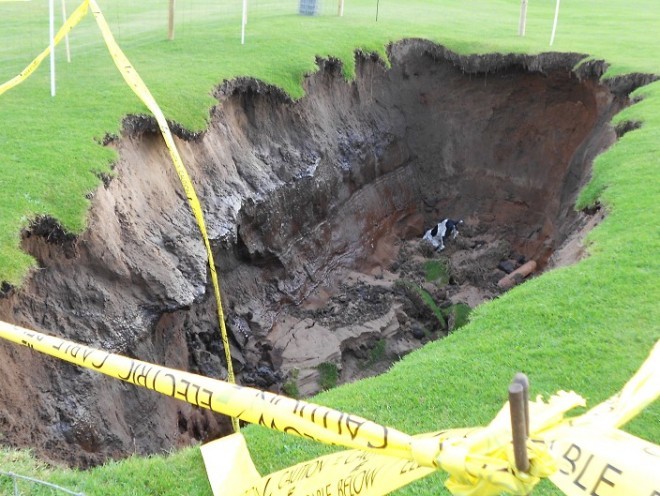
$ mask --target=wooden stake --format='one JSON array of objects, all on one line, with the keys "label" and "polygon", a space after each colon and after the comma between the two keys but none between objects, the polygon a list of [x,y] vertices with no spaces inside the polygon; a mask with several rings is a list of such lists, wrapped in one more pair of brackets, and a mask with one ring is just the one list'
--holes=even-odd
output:
[{"label": "wooden stake", "polygon": [[339,0],[338,5],[338,16],[341,17],[343,16],[344,12],[344,0]]},{"label": "wooden stake", "polygon": [[[70,46],[68,34],[66,35],[65,36],[65,42],[67,61],[69,64],[71,61]],[[61,3],[63,19],[63,21],[65,24],[67,20],[66,5],[65,0],[62,0]]]},{"label": "wooden stake", "polygon": [[520,472],[527,472],[529,469],[529,460],[527,455],[526,442],[526,425],[523,386],[519,383],[514,382],[509,387],[509,397],[511,421],[513,444],[516,467]]},{"label": "wooden stake", "polygon": [[174,20],[175,4],[175,0],[169,0],[169,4],[168,27],[168,40],[171,40],[170,41],[174,39]]}]

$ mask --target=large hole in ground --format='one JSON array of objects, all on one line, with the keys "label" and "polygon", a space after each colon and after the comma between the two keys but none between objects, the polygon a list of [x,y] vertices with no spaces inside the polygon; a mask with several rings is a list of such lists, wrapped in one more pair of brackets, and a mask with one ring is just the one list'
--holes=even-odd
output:
[{"label": "large hole in ground", "polygon": [[[301,396],[386,369],[394,360],[427,341],[444,336],[463,322],[467,308],[503,292],[497,281],[524,262],[534,260],[540,270],[578,258],[580,249],[561,248],[598,216],[573,211],[576,195],[588,176],[593,158],[617,138],[609,120],[628,102],[627,94],[648,79],[634,75],[602,83],[603,63],[587,63],[573,71],[581,56],[565,54],[460,57],[428,42],[413,40],[391,45],[389,70],[376,56],[358,55],[356,81],[347,84],[336,61],[319,61],[320,71],[306,79],[307,96],[295,103],[275,89],[252,80],[236,80],[217,89],[222,104],[212,111],[210,129],[199,136],[178,129],[179,145],[202,198],[223,285],[224,301],[240,383]],[[223,378],[225,374],[203,248],[164,146],[151,118],[126,118],[123,137],[107,141],[120,152],[115,179],[107,177],[95,195],[87,232],[78,238],[62,233],[51,219],[39,219],[23,236],[23,246],[42,264],[22,288],[5,290],[0,302],[0,316],[5,320],[160,364]],[[41,457],[85,467],[112,457],[158,452],[228,431],[228,419],[4,343],[1,344],[0,430],[3,443],[32,447]],[[459,236],[438,253],[419,241],[424,230],[445,217],[464,219]]]}]

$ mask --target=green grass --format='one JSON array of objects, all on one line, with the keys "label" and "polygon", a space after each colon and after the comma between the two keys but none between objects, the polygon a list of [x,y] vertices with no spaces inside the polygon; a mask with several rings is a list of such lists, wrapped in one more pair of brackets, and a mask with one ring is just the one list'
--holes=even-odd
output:
[{"label": "green grass", "polygon": [[418,293],[425,305],[429,307],[440,323],[444,326],[446,316],[430,294],[424,289],[418,286],[411,284],[412,289]]},{"label": "green grass", "polygon": [[468,323],[470,314],[472,310],[470,306],[463,303],[459,303],[449,306],[443,313],[446,318],[449,318],[452,314],[454,317],[454,326],[452,330],[456,330],[462,327]]},{"label": "green grass", "polygon": [[319,372],[319,385],[322,391],[325,391],[336,387],[339,377],[339,370],[336,364],[328,362],[323,362],[316,367]]},{"label": "green grass", "polygon": [[300,394],[298,386],[299,369],[295,368],[289,372],[289,375],[285,383],[283,384],[282,389],[284,394],[292,398],[299,398]]},{"label": "green grass", "polygon": [[436,260],[430,260],[424,263],[425,276],[425,280],[429,282],[433,282],[437,281],[438,284],[447,284],[449,281],[449,272],[446,263]]},{"label": "green grass", "polygon": [[[639,366],[660,334],[660,207],[658,201],[660,178],[660,82],[636,92],[643,100],[616,117],[644,122],[642,128],[629,133],[596,161],[592,180],[579,197],[580,206],[600,201],[610,214],[588,238],[590,257],[572,267],[555,270],[530,281],[472,312],[470,323],[453,334],[406,357],[383,376],[336,388],[317,397],[318,401],[412,433],[487,423],[505,400],[506,385],[517,370],[529,374],[533,395],[572,388],[594,405],[616,392]],[[247,45],[239,45],[239,4],[180,2],[183,17],[174,42],[166,42],[165,2],[101,2],[122,46],[170,118],[195,131],[206,125],[213,86],[236,75],[250,75],[281,87],[295,97],[303,96],[303,75],[315,69],[314,57],[331,55],[344,60],[346,77],[354,75],[353,51],[358,48],[383,54],[387,42],[409,36],[429,38],[461,53],[514,52],[547,52],[554,1],[530,2],[527,37],[516,37],[519,0],[409,0],[405,2],[381,2],[378,23],[373,0],[347,0],[344,19],[327,14],[313,19],[295,15],[296,2],[257,2],[248,24]],[[41,67],[29,81],[0,98],[0,278],[18,284],[34,262],[19,250],[19,232],[37,215],[50,214],[72,232],[84,230],[88,203],[84,196],[100,184],[96,174],[107,171],[116,155],[97,144],[106,133],[118,133],[122,116],[145,111],[123,84],[100,43],[92,19],[88,19],[72,34],[73,62],[58,64],[58,97],[49,98],[47,66]],[[607,77],[633,72],[660,73],[660,11],[655,0],[586,0],[562,3],[559,28],[553,50],[585,53],[611,63]],[[14,459],[22,460],[14,471],[33,474],[92,495],[210,495],[198,449],[192,448],[164,457],[132,458],[85,472],[46,468],[22,452],[0,452],[0,468],[13,467]],[[14,77],[45,45],[46,1],[0,3],[0,82]],[[325,453],[329,448],[255,427],[244,430],[258,468],[264,473]],[[632,433],[660,444],[660,405],[656,402],[625,428]],[[396,494],[419,495],[443,493],[440,473],[405,488]],[[560,494],[550,483],[543,483],[534,494]],[[50,494],[45,492],[23,490],[25,494]]]},{"label": "green grass", "polygon": [[374,345],[369,352],[369,359],[366,366],[371,366],[382,360],[385,356],[386,348],[387,343],[385,339],[379,339]]},{"label": "green grass", "polygon": [[[178,4],[178,22],[175,41],[166,41],[166,10],[155,2],[141,2],[139,8],[127,0],[100,4],[121,46],[149,86],[169,118],[197,131],[206,127],[212,88],[227,78],[248,74],[281,87],[295,97],[303,96],[302,75],[315,70],[315,55],[338,57],[344,61],[347,78],[354,74],[354,49],[359,48],[384,54],[386,43],[407,36],[425,37],[446,44],[458,52],[519,51],[539,52],[546,50],[553,10],[549,2],[531,4],[527,37],[516,37],[518,3],[512,0],[474,0],[468,9],[460,2],[412,1],[401,5],[381,4],[377,23],[373,1],[350,1],[343,19],[330,14],[313,18],[295,15],[297,2],[258,2],[250,17],[245,46],[239,45],[240,4],[185,1]],[[47,214],[57,218],[67,230],[78,233],[84,229],[88,202],[84,196],[99,186],[98,174],[106,172],[116,155],[96,143],[107,133],[118,133],[122,116],[146,111],[124,84],[103,45],[90,15],[71,33],[72,63],[67,65],[60,48],[57,67],[58,96],[50,99],[47,61],[26,83],[2,96],[0,111],[0,163],[5,171],[0,182],[0,196],[3,200],[0,221],[0,279],[18,284],[34,262],[19,249],[19,233],[36,215]],[[564,6],[555,49],[589,53],[612,62],[611,74],[633,71],[653,72],[657,66],[652,56],[641,57],[639,46],[653,46],[656,31],[652,29],[655,16],[646,14],[643,6],[633,9],[622,1],[592,2]],[[0,4],[0,82],[12,78],[47,44],[47,1]],[[617,21],[620,28],[636,26],[634,44],[612,43],[603,35]],[[596,11],[588,26],[583,26],[583,14]],[[334,7],[326,6],[325,13],[333,12]],[[69,2],[70,12],[76,3]]]}]

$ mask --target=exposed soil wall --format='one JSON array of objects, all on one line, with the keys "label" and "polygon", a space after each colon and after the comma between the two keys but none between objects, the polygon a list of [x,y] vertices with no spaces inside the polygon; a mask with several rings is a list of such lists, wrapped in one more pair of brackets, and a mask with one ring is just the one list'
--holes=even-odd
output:
[{"label": "exposed soil wall", "polygon": [[[375,57],[359,54],[356,81],[344,82],[338,62],[321,59],[318,72],[306,78],[307,96],[295,103],[276,89],[250,79],[227,82],[216,90],[221,104],[212,110],[209,130],[197,137],[179,130],[178,145],[202,199],[219,270],[240,383],[305,395],[320,389],[321,364],[336,366],[340,382],[376,372],[408,351],[451,330],[453,306],[458,303],[474,304],[499,293],[495,283],[507,268],[500,262],[518,263],[532,258],[543,268],[555,252],[586,219],[572,209],[576,194],[587,178],[593,158],[617,138],[609,119],[628,102],[627,92],[646,81],[640,76],[601,84],[602,64],[586,64],[574,72],[579,55],[460,57],[426,41],[412,40],[390,46],[391,69]],[[40,219],[24,236],[23,247],[41,263],[22,289],[11,289],[0,300],[1,319],[144,360],[223,378],[225,373],[202,245],[163,143],[151,118],[127,117],[122,137],[108,143],[120,152],[115,177],[97,189],[89,216],[89,229],[78,238],[62,233],[51,219]],[[0,342],[0,431],[5,444],[33,447],[43,457],[85,467],[112,457],[157,452],[221,433],[229,427],[226,419],[151,392],[140,390]],[[443,217],[466,219],[460,236],[441,255],[416,245],[424,230]],[[424,288],[447,311],[445,319],[429,312],[412,287]],[[428,282],[421,267],[431,259],[449,268],[449,277]]]}]

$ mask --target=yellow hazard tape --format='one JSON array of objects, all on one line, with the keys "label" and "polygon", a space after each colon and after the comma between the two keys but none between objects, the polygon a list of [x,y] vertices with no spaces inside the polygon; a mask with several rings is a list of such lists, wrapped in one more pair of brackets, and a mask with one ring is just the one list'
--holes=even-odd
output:
[{"label": "yellow hazard tape", "polygon": [[608,496],[612,495],[619,496],[639,495],[644,496],[660,496],[660,446],[638,438],[619,430],[595,426],[596,427],[573,427],[562,432],[559,438],[549,442],[552,454],[557,458],[559,470],[549,479],[568,496]]},{"label": "yellow hazard tape", "polygon": [[564,421],[545,434],[544,438],[558,462],[560,468],[550,479],[568,496],[607,496],[611,495],[622,496],[632,495],[651,496],[660,496],[660,446],[638,438],[617,429],[626,423],[660,396],[660,341],[654,347],[646,361],[617,394],[578,417]]},{"label": "yellow hazard tape", "polygon": [[[288,495],[331,494],[382,494],[438,469],[447,471],[451,476],[445,485],[455,494],[465,496],[499,494],[504,491],[513,494],[528,494],[539,480],[552,474],[557,466],[546,447],[548,442],[564,453],[564,464],[577,467],[578,456],[567,445],[576,429],[585,429],[583,418],[590,418],[591,412],[575,419],[563,420],[565,412],[585,402],[575,393],[560,392],[545,402],[540,399],[530,402],[531,434],[527,444],[530,468],[527,474],[516,471],[511,441],[509,409],[507,404],[486,428],[455,430],[415,437],[357,416],[321,406],[164,367],[106,352],[9,324],[0,322],[0,337],[52,356],[214,411],[269,428],[323,442],[362,450],[368,453],[341,453],[320,461],[307,462],[263,478],[245,477],[251,481],[241,494],[224,489],[218,496]],[[640,398],[631,398],[626,389],[617,398],[635,402],[634,410],[656,398],[660,392],[657,367],[645,365],[630,383],[634,390],[653,391]],[[608,472],[594,482],[609,487],[614,476]],[[660,485],[659,474],[649,474],[653,484]],[[660,348],[658,344],[650,360],[657,358]],[[612,407],[617,408],[616,400],[609,400]],[[276,480],[280,490],[274,490]]]},{"label": "yellow hazard tape", "polygon": [[[35,350],[133,384],[138,385],[210,410],[286,433],[304,437],[325,443],[355,448],[382,456],[411,462],[405,467],[426,467],[432,471],[440,468],[450,472],[456,488],[477,486],[481,494],[499,494],[503,489],[518,494],[526,494],[542,478],[552,472],[554,464],[542,447],[530,444],[530,474],[517,474],[513,466],[513,455],[503,415],[498,416],[489,429],[475,430],[476,434],[467,437],[462,433],[456,437],[429,436],[415,437],[357,416],[329,408],[156,365],[91,348],[77,343],[28,330],[8,323],[0,322],[0,337]],[[554,411],[548,418],[561,419],[561,412]],[[406,477],[395,479],[394,484],[403,484]],[[565,408],[575,401],[562,403],[561,408]],[[560,403],[555,403],[555,411]]]},{"label": "yellow hazard tape", "polygon": [[[559,392],[546,403],[538,399],[530,403],[531,437],[527,445],[532,467],[529,474],[516,473],[511,466],[510,437],[508,407],[504,407],[488,428],[460,429],[415,437],[419,439],[435,438],[440,447],[437,459],[441,468],[448,471],[451,476],[445,484],[453,494],[462,496],[495,495],[505,491],[512,494],[528,494],[539,477],[550,476],[551,481],[568,496],[660,496],[660,447],[608,426],[601,421],[605,411],[618,421],[609,425],[617,425],[655,400],[660,393],[660,342],[640,369],[618,394],[579,417],[562,421],[562,414],[573,406],[584,405],[584,400],[575,393]],[[263,477],[258,475],[240,434],[231,439],[220,439],[201,447],[214,496],[380,496],[427,475],[434,471],[413,461],[397,460],[379,454],[348,451],[322,457],[296,465]],[[552,474],[554,465],[543,448],[548,444],[559,470]],[[500,456],[500,465],[492,460]],[[242,462],[232,464],[234,457]]]},{"label": "yellow hazard tape", "polygon": [[647,406],[657,399],[660,389],[660,341],[654,347],[648,358],[632,378],[625,384],[621,391],[577,419],[572,420],[571,425],[578,426],[597,426],[605,428],[619,427],[624,425],[642,411]]},{"label": "yellow hazard tape", "polygon": [[[217,496],[274,496],[278,495],[297,496],[341,496],[358,495],[365,496],[386,494],[434,472],[433,468],[421,467],[417,462],[356,450],[350,450],[328,455],[295,465],[269,475],[261,477],[255,468],[242,435],[239,433],[202,445],[201,450],[206,467],[213,494]],[[470,430],[457,430],[437,434],[438,441],[449,434],[456,435]]]},{"label": "yellow hazard tape", "polygon": [[[354,496],[382,496],[437,471],[432,468],[422,466],[415,461],[394,458],[386,455],[355,450],[350,450],[328,455],[295,465],[263,477],[256,473],[244,443],[237,439],[238,434],[206,444],[201,449],[214,496]],[[464,482],[454,472],[445,484],[455,495],[496,495],[505,492],[523,495],[528,494],[539,480],[538,475],[513,474],[508,467],[494,466],[488,456],[470,456],[460,471],[475,477],[477,483],[472,485]],[[488,429],[457,429],[415,436],[416,440],[443,447],[438,456],[448,458],[444,448],[447,443],[458,443]],[[546,468],[555,469],[551,458],[540,476],[547,477],[549,472]],[[542,467],[536,459],[533,465],[535,470]],[[240,463],[232,464],[233,459],[240,459]]]},{"label": "yellow hazard tape", "polygon": [[0,322],[0,337],[68,362],[100,372],[107,375],[250,423],[259,424],[275,430],[304,437],[326,443],[384,453],[401,458],[416,460],[422,465],[433,467],[437,446],[428,446],[416,442],[408,435],[362,418],[325,407],[234,384],[164,367],[91,348],[74,342],[39,333],[6,323]]},{"label": "yellow hazard tape", "polygon": [[[217,316],[226,359],[229,382],[234,383],[235,379],[227,331],[225,326],[220,287],[213,255],[200,202],[188,173],[180,156],[165,116],[142,79],[117,44],[107,23],[98,5],[95,0],[85,0],[73,13],[56,35],[54,41],[56,46],[87,13],[90,7],[114,62],[128,85],[153,114],[158,124],[191,209],[195,218],[205,246],[214,294],[217,305]],[[16,77],[0,86],[0,95],[19,84],[29,77],[50,52],[50,46],[36,58]],[[232,417],[232,424],[235,431],[239,431],[239,422]]]}]

